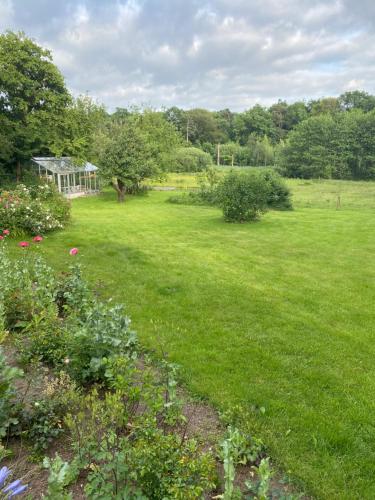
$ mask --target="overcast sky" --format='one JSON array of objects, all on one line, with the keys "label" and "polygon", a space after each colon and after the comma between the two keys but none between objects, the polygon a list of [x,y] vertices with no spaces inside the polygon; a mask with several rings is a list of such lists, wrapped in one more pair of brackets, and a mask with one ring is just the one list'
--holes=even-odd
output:
[{"label": "overcast sky", "polygon": [[68,87],[76,94],[87,92],[111,109],[131,104],[160,106],[203,107],[211,109],[229,108],[240,111],[258,102],[267,106],[281,98],[289,101],[335,95],[359,88],[375,94],[375,0],[198,0],[55,0],[0,0],[0,32],[8,29],[21,30],[52,51],[54,60],[66,78]]}]

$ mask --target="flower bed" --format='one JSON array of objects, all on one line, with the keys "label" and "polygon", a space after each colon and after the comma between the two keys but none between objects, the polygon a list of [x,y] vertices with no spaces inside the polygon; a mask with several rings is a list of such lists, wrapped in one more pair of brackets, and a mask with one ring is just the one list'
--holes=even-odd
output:
[{"label": "flower bed", "polygon": [[24,232],[32,234],[43,234],[50,231],[63,228],[66,223],[69,219],[70,211],[70,206],[68,202],[57,190],[53,184],[42,184],[29,187],[19,184],[13,191],[0,191],[0,232],[5,229],[20,233]]},{"label": "flower bed", "polygon": [[[44,499],[73,499],[68,490],[80,477],[87,499],[121,498],[180,499],[196,499],[214,495],[218,498],[271,498],[271,469],[262,442],[251,434],[243,408],[233,408],[221,417],[227,428],[218,444],[208,450],[207,436],[191,437],[187,431],[189,423],[183,410],[183,401],[177,390],[177,366],[164,360],[156,365],[141,348],[122,305],[99,300],[83,279],[77,248],[67,251],[67,258],[71,260],[69,273],[58,277],[34,249],[42,243],[42,238],[34,238],[33,242],[19,247],[20,257],[11,263],[7,249],[9,233],[5,230],[5,236],[0,242],[0,340],[8,337],[25,369],[31,373],[31,367],[45,374],[40,390],[29,400],[15,390],[15,380],[23,375],[19,370],[8,365],[4,353],[0,350],[0,379],[5,382],[0,385],[0,435],[24,440],[34,460],[42,461],[49,473],[48,486]],[[258,475],[235,489],[236,468],[244,464],[253,465]],[[52,458],[45,457],[57,438],[64,439],[65,447],[69,449],[70,459],[65,461],[58,455]],[[4,447],[0,448],[0,462],[7,454]],[[223,483],[217,473],[218,464],[221,464]]]}]

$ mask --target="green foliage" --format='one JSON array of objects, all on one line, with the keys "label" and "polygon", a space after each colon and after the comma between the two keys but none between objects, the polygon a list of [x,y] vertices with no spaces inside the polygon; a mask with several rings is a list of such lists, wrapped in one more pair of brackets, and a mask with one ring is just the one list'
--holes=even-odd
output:
[{"label": "green foliage", "polygon": [[146,366],[141,370],[137,369],[131,360],[119,357],[109,361],[107,374],[113,392],[106,392],[102,400],[95,389],[82,400],[81,410],[66,419],[72,434],[74,448],[81,467],[88,470],[87,485],[84,492],[91,498],[144,498],[163,498],[190,499],[201,498],[204,493],[213,489],[215,476],[213,456],[203,452],[196,441],[167,430],[169,426],[165,410],[168,403],[174,401],[173,390],[169,380],[168,387],[169,400],[164,400],[164,382],[158,383],[152,371]]},{"label": "green foliage", "polygon": [[288,210],[292,209],[291,192],[284,179],[276,172],[272,170],[266,170],[258,172],[258,174],[267,184],[268,193],[267,200],[267,204],[270,209],[277,209]]},{"label": "green foliage", "polygon": [[45,457],[43,461],[43,465],[49,472],[47,493],[42,497],[46,500],[72,500],[72,494],[67,492],[66,488],[77,479],[79,471],[78,467],[74,461],[70,463],[62,460],[60,456],[56,453],[55,458],[51,460],[49,457]]},{"label": "green foliage", "polygon": [[249,480],[246,482],[246,486],[251,494],[250,496],[246,496],[245,498],[257,500],[266,500],[274,497],[271,494],[271,479],[273,475],[269,462],[269,457],[262,459],[258,467],[254,468],[256,472],[257,476],[257,480],[253,482]]},{"label": "green foliage", "polygon": [[27,438],[36,454],[39,455],[49,448],[51,443],[64,432],[64,418],[68,411],[72,411],[79,401],[79,394],[74,383],[66,373],[61,371],[56,378],[50,378],[46,377],[44,381],[44,388],[40,399],[37,399],[30,408],[25,408],[23,412],[21,424],[23,431],[23,435]]},{"label": "green foliage", "polygon": [[24,328],[34,315],[40,315],[44,310],[55,309],[55,277],[52,270],[40,256],[31,254],[28,249],[18,249],[22,254],[20,258],[13,262],[9,259],[7,251],[4,245],[0,245],[0,305],[1,321],[4,329]]},{"label": "green foliage", "polygon": [[61,318],[57,316],[57,308],[51,308],[44,310],[39,314],[34,314],[25,327],[16,338],[16,343],[19,355],[23,363],[29,363],[42,362],[53,367],[61,365],[66,356],[68,335],[62,324]]},{"label": "green foliage", "polygon": [[81,319],[73,318],[68,322],[69,337],[67,343],[67,369],[74,379],[82,383],[97,381],[103,381],[108,358],[115,355],[131,356],[135,355],[137,340],[136,334],[130,328],[130,320],[124,313],[123,305],[113,305],[96,301],[85,313]]},{"label": "green foliage", "polygon": [[232,171],[224,177],[218,186],[217,191],[218,202],[222,209],[226,220],[230,222],[242,222],[256,220],[267,210],[268,192],[268,184],[265,179],[260,176],[255,172],[240,173]]},{"label": "green foliage", "polygon": [[308,119],[299,124],[290,134],[285,147],[281,152],[280,164],[283,174],[290,177],[315,178],[343,178],[370,179],[375,178],[375,142],[373,133],[375,129],[375,110],[365,113],[357,109],[346,113],[334,114],[319,114]]},{"label": "green foliage", "polygon": [[140,186],[144,179],[158,176],[166,165],[168,155],[179,143],[179,138],[173,126],[164,119],[162,114],[146,110],[142,113],[135,112],[125,120],[111,122],[103,129],[101,134],[97,134],[96,149],[102,177],[112,184],[118,195],[118,202],[124,201],[125,193]]},{"label": "green foliage", "polygon": [[0,347],[0,441],[6,434],[7,430],[9,427],[18,423],[18,408],[15,388],[14,383],[16,379],[22,376],[23,372],[17,368],[9,366],[1,346]]},{"label": "green foliage", "polygon": [[12,191],[4,191],[0,192],[0,231],[7,229],[11,231],[20,233],[25,232],[34,235],[47,233],[47,232],[63,228],[69,219],[70,211],[70,206],[67,200],[59,193],[53,184],[36,185],[29,187],[20,184]]},{"label": "green foliage", "polygon": [[235,465],[236,447],[233,441],[233,434],[232,429],[228,429],[228,434],[227,438],[222,441],[221,446],[221,457],[223,461],[224,471],[224,493],[220,496],[225,500],[233,500],[237,498],[241,498],[239,490],[235,487],[234,483],[236,475]]},{"label": "green foliage", "polygon": [[208,168],[212,165],[212,159],[210,155],[200,149],[193,147],[183,147],[177,149],[171,156],[169,162],[169,170],[175,172],[200,172]]},{"label": "green foliage", "polygon": [[72,315],[79,318],[83,318],[87,310],[93,306],[94,298],[92,293],[82,275],[82,271],[80,263],[76,262],[69,266],[69,272],[63,275],[58,282],[55,295],[60,317]]},{"label": "green foliage", "polygon": [[0,35],[0,106],[1,142],[4,148],[2,153],[3,159],[12,164],[24,162],[36,153],[50,147],[59,127],[59,117],[70,101],[70,97],[61,74],[52,62],[52,57],[49,51],[42,48],[22,33],[8,32]]}]

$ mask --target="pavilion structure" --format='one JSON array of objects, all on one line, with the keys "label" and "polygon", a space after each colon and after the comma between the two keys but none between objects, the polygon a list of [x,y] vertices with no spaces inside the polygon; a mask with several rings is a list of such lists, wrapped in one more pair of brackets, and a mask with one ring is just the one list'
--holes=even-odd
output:
[{"label": "pavilion structure", "polygon": [[99,193],[99,181],[97,177],[97,167],[91,163],[87,162],[82,165],[76,165],[70,157],[33,157],[32,161],[38,168],[39,176],[50,182],[54,182],[57,186],[59,191],[67,197],[71,198],[84,195],[95,194]]}]

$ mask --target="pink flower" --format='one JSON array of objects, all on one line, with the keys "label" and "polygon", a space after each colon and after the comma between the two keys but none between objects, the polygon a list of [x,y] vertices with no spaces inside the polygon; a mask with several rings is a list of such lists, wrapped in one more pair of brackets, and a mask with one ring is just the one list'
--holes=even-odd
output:
[{"label": "pink flower", "polygon": [[29,247],[30,246],[29,242],[25,241],[22,241],[17,245],[23,248]]},{"label": "pink flower", "polygon": [[4,236],[0,235],[0,240],[3,240],[4,238]]},{"label": "pink flower", "polygon": [[71,253],[69,254],[73,256],[77,254],[79,250],[77,249],[79,248],[73,248],[68,252]]},{"label": "pink flower", "polygon": [[4,230],[3,231],[4,236],[5,235],[9,235],[10,233],[10,231],[6,229]]},{"label": "pink flower", "polygon": [[39,235],[38,235],[34,237],[33,240],[35,243],[39,243],[39,242],[43,241],[43,237]]}]

